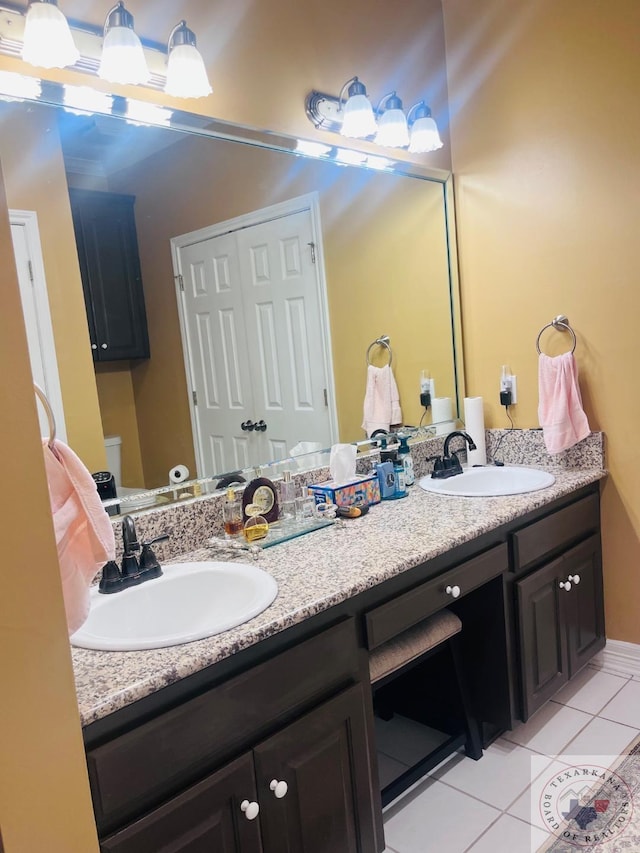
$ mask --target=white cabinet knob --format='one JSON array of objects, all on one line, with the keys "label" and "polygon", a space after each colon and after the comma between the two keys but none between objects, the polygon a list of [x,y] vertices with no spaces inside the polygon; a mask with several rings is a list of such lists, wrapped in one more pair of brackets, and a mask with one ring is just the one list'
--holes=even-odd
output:
[{"label": "white cabinet knob", "polygon": [[284,781],[280,781],[273,779],[270,783],[270,790],[274,792],[276,798],[282,798],[286,795],[288,790],[288,784]]},{"label": "white cabinet knob", "polygon": [[445,590],[446,594],[450,595],[454,598],[459,597],[461,591],[459,586],[455,585],[456,586],[452,586],[448,585]]},{"label": "white cabinet knob", "polygon": [[563,589],[568,592],[571,588],[571,584],[569,581],[565,582],[560,581],[559,584],[560,588]]},{"label": "white cabinet knob", "polygon": [[248,820],[254,820],[259,813],[259,804],[256,802],[251,802],[245,799],[241,804],[240,808],[245,815]]},{"label": "white cabinet knob", "polygon": [[101,347],[103,350],[107,349],[108,345],[106,343],[102,343],[101,346]]},{"label": "white cabinet knob", "polygon": [[93,343],[91,345],[91,349],[93,350],[97,350],[97,344]]},{"label": "white cabinet knob", "polygon": [[580,583],[580,576],[577,574],[573,575],[569,575],[568,577],[568,581],[573,582],[574,586]]}]

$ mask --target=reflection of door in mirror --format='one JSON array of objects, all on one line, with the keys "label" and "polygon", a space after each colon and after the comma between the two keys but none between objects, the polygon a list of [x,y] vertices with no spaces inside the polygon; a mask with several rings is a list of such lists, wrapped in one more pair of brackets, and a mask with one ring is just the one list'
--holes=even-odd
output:
[{"label": "reflection of door in mirror", "polygon": [[[44,391],[51,406],[56,424],[56,436],[66,442],[66,429],[54,339],[36,215],[35,211],[19,211],[11,210],[9,214],[14,251],[28,344],[33,379]],[[42,407],[38,407],[41,435],[48,436],[49,424]]]},{"label": "reflection of door in mirror", "polygon": [[245,468],[289,456],[294,445],[301,441],[314,440],[328,447],[336,438],[328,404],[331,379],[325,366],[330,345],[324,333],[328,330],[325,284],[317,261],[320,251],[313,233],[319,233],[319,223],[312,221],[312,199],[298,199],[172,239],[175,272],[179,287],[178,300],[188,385],[193,389],[191,412],[198,476],[210,476],[225,470]]}]

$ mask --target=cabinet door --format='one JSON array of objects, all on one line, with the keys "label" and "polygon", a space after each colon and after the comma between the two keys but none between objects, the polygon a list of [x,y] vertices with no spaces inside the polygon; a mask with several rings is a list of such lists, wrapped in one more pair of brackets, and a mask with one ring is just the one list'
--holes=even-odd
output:
[{"label": "cabinet door", "polygon": [[561,557],[516,584],[520,627],[520,665],[522,684],[523,720],[527,720],[532,713],[543,704],[567,681],[569,677],[566,628],[563,607],[565,602],[560,598],[567,594],[559,586],[559,581],[563,580],[565,564]]},{"label": "cabinet door", "polygon": [[251,753],[245,755],[127,827],[101,841],[100,850],[106,853],[215,853],[262,853],[258,819],[249,820],[240,808],[243,800],[256,801],[256,790]]},{"label": "cabinet door", "polygon": [[[287,727],[253,750],[261,811],[260,816],[265,853],[368,853],[375,849],[373,808],[374,796],[379,805],[379,792],[374,795],[369,761],[362,687],[356,684]],[[279,799],[271,788],[272,781],[286,783],[288,791]]]},{"label": "cabinet door", "polygon": [[588,539],[565,554],[563,561],[564,582],[570,579],[571,587],[564,598],[568,634],[569,672],[572,677],[598,651],[605,646],[604,616],[604,602],[600,540],[599,536],[593,536]]},{"label": "cabinet door", "polygon": [[103,361],[149,357],[147,327],[133,208],[134,197],[100,192],[72,190],[70,194],[79,260],[94,360]]}]

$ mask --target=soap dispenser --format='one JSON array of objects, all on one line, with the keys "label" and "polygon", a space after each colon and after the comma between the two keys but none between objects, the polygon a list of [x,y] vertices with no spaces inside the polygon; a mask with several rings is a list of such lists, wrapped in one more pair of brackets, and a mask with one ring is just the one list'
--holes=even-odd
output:
[{"label": "soap dispenser", "polygon": [[408,443],[408,436],[399,436],[400,442],[400,446],[397,452],[404,469],[405,485],[409,486],[413,485],[415,481],[415,475],[412,456]]}]

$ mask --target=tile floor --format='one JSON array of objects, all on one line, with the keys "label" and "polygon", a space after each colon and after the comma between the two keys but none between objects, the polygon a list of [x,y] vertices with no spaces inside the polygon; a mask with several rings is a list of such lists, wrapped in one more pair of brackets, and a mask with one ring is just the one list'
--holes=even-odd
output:
[{"label": "tile floor", "polygon": [[[386,853],[505,853],[535,853],[549,838],[537,813],[539,793],[553,773],[571,763],[571,756],[599,758],[619,755],[640,732],[640,680],[589,666],[526,723],[507,733],[492,744],[478,763],[457,754],[452,756],[386,808],[384,814]],[[394,754],[393,738],[386,738],[380,745],[380,776],[405,763],[406,755],[401,752]],[[418,739],[418,731],[410,733]]]}]

